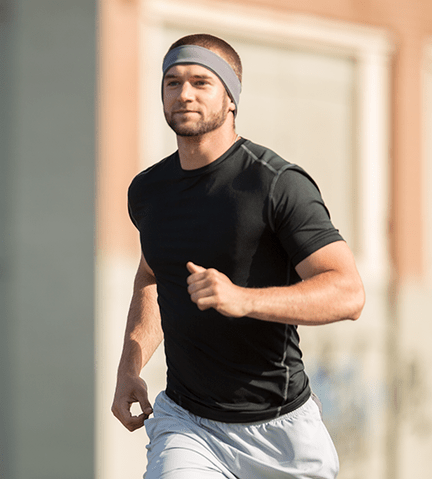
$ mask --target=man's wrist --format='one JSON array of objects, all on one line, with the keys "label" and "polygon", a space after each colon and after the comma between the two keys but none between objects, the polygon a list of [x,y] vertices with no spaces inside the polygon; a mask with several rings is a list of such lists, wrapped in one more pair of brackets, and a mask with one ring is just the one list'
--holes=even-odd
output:
[{"label": "man's wrist", "polygon": [[140,376],[140,373],[142,369],[138,363],[133,364],[135,363],[131,363],[119,364],[117,375],[119,377],[128,377],[135,378]]},{"label": "man's wrist", "polygon": [[252,317],[252,316],[256,309],[256,301],[257,289],[244,287],[239,287],[241,295],[241,303],[243,311],[243,316]]}]

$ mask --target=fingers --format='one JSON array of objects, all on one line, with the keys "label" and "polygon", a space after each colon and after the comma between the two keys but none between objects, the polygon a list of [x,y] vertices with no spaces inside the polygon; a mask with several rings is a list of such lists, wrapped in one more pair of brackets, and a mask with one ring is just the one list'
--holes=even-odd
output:
[{"label": "fingers", "polygon": [[187,268],[191,274],[187,279],[188,287],[187,289],[192,301],[196,304],[198,308],[202,311],[212,308],[217,308],[218,302],[218,293],[217,295],[218,284],[220,280],[221,273],[212,268],[207,269],[191,262],[187,263]]},{"label": "fingers", "polygon": [[204,288],[208,286],[208,274],[208,270],[189,261],[186,266],[191,274],[187,277],[188,288],[188,292],[191,294]]},{"label": "fingers", "polygon": [[188,286],[188,291],[190,295],[191,300],[196,303],[200,310],[204,310],[209,308],[213,306],[213,299],[214,293],[211,287],[206,288],[207,282],[205,281],[199,281],[201,282],[196,282]]},{"label": "fingers", "polygon": [[208,273],[211,270],[208,270],[189,261],[186,266],[191,275],[187,278],[188,288],[187,288],[193,302],[197,303],[197,300],[201,298],[206,296],[210,296],[212,293],[210,288],[211,284]]},{"label": "fingers", "polygon": [[137,416],[133,416],[128,409],[127,411],[123,410],[121,416],[116,416],[125,427],[131,432],[132,432],[140,428],[144,425],[144,421],[149,417],[143,413]]},{"label": "fingers", "polygon": [[234,285],[230,279],[223,273],[213,268],[206,269],[191,262],[187,262],[187,268],[190,274],[187,279],[188,287],[187,289],[192,301],[196,304],[198,308],[202,311],[212,308],[224,316],[235,317],[241,317],[246,315],[245,298],[244,288]]},{"label": "fingers", "polygon": [[194,302],[200,311],[204,311],[213,308],[217,310],[218,310],[218,304],[214,297],[215,296],[200,297],[194,300],[192,296],[191,296],[192,301]]},{"label": "fingers", "polygon": [[188,262],[186,266],[191,274],[187,277],[187,282],[189,286],[196,285],[192,290],[201,289],[209,285],[216,281],[221,274],[220,272],[212,268],[207,269],[201,266],[196,265],[192,262]]},{"label": "fingers", "polygon": [[147,407],[145,409],[141,414],[137,415],[132,415],[130,409],[133,403],[138,401],[133,401],[131,402],[123,402],[117,405],[113,404],[112,411],[115,417],[131,432],[135,431],[137,429],[141,428],[144,424],[144,422],[149,416],[152,412],[152,409]]},{"label": "fingers", "polygon": [[[131,432],[142,427],[144,425],[144,421],[152,414],[153,410],[148,400],[147,393],[147,389],[144,381],[140,377],[139,380],[132,383],[129,380],[118,384],[111,410],[115,417]],[[137,402],[140,404],[142,413],[138,415],[132,415],[131,410],[131,405]]]},{"label": "fingers", "polygon": [[142,411],[142,415],[144,415],[146,420],[153,412],[153,408],[148,400],[147,394],[146,392],[145,396],[146,397],[142,396],[138,398],[138,401],[140,405]]}]

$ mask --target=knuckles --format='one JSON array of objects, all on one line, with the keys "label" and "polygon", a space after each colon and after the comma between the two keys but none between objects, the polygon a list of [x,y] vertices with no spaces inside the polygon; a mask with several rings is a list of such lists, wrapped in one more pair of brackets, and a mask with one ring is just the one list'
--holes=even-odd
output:
[{"label": "knuckles", "polygon": [[132,432],[139,428],[143,426],[144,422],[148,417],[144,417],[144,415],[136,417],[128,416],[123,415],[119,409],[113,406],[111,410],[113,414],[123,425],[127,429]]}]

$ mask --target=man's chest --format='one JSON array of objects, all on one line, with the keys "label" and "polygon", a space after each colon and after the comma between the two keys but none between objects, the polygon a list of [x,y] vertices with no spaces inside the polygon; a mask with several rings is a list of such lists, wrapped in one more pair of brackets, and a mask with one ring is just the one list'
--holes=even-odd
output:
[{"label": "man's chest", "polygon": [[267,229],[264,211],[267,206],[261,194],[245,189],[239,190],[231,183],[220,185],[209,182],[190,186],[182,185],[168,194],[159,193],[143,202],[139,226],[143,250],[147,260],[155,273],[175,265],[183,265],[190,260],[204,266],[225,269],[230,261],[235,261],[241,256],[253,255]]}]

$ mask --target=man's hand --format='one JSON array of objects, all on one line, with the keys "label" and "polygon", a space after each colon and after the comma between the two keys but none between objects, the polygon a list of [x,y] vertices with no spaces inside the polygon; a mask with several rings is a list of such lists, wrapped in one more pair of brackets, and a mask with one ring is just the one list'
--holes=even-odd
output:
[{"label": "man's hand", "polygon": [[198,307],[201,311],[213,308],[223,315],[230,317],[242,317],[247,315],[245,289],[235,285],[231,281],[226,275],[214,269],[207,269],[190,262],[186,265],[188,270],[191,274],[187,279],[188,289],[191,299]]},{"label": "man's hand", "polygon": [[[142,427],[145,421],[153,411],[150,403],[148,399],[147,386],[145,382],[138,376],[133,376],[125,374],[118,377],[118,379],[113,404],[111,409],[115,417],[131,432]],[[139,402],[142,412],[139,416],[132,416],[130,409],[134,402]]]}]

